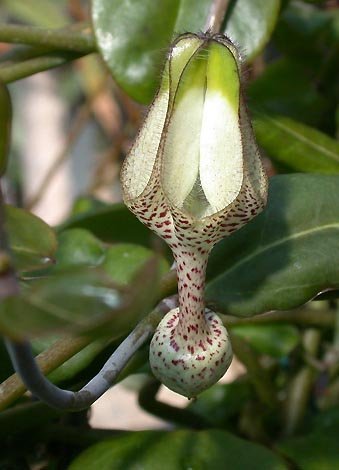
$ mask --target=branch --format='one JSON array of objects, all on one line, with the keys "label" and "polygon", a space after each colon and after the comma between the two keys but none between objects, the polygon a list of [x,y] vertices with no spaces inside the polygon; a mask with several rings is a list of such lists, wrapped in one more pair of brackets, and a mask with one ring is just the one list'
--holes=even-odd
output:
[{"label": "branch", "polygon": [[275,388],[266,370],[262,366],[259,361],[259,357],[255,350],[245,341],[235,335],[231,335],[231,342],[234,353],[245,366],[258,396],[264,405],[268,406],[272,409],[276,408],[278,403]]},{"label": "branch", "polygon": [[195,429],[202,429],[213,426],[208,422],[202,417],[192,411],[185,408],[180,408],[158,401],[156,398],[157,393],[161,385],[159,381],[153,379],[149,379],[139,392],[138,401],[140,406],[146,411],[166,421],[167,421]]},{"label": "branch", "polygon": [[330,328],[334,327],[336,319],[335,318],[335,311],[328,309],[320,311],[308,308],[304,308],[299,310],[270,312],[247,318],[240,318],[228,315],[220,315],[225,326],[232,329],[232,326],[245,325],[253,325],[283,323],[295,324],[303,326],[317,326],[326,328]]},{"label": "branch", "polygon": [[50,406],[59,409],[70,411],[76,411],[88,408],[104,393],[109,389],[121,371],[133,355],[148,338],[153,329],[142,321],[123,342],[119,346],[114,352],[97,375],[86,385],[79,392],[73,392],[68,390],[64,390],[54,385],[43,375],[36,362],[29,342],[15,342],[5,338],[5,342],[13,364],[16,371],[21,377],[26,386],[31,392],[31,393]]},{"label": "branch", "polygon": [[77,59],[88,53],[57,52],[53,52],[43,56],[30,59],[20,63],[16,63],[0,67],[0,80],[5,83],[10,83],[27,77],[40,72],[55,68],[69,62]]},{"label": "branch", "polygon": [[[94,37],[91,33],[85,32],[82,30],[78,31],[74,28],[51,29],[39,28],[30,26],[2,24],[0,30],[0,42],[23,44],[41,47],[42,46],[58,50],[63,50],[75,52],[83,54],[88,54],[96,51],[96,45]],[[89,29],[87,25],[85,26]]]},{"label": "branch", "polygon": [[[309,365],[304,365],[301,369],[295,376],[291,382],[285,402],[285,411],[284,416],[285,420],[283,432],[284,436],[289,436],[294,434],[300,426],[304,418],[310,398],[316,374],[315,369]],[[309,329],[304,333],[303,340],[305,352],[311,357],[316,358],[321,340],[321,335],[319,331],[314,329]]]},{"label": "branch", "polygon": [[216,33],[220,32],[221,27],[226,14],[227,8],[230,0],[214,0],[212,3],[209,14],[205,26],[205,31],[209,31],[212,33]]}]

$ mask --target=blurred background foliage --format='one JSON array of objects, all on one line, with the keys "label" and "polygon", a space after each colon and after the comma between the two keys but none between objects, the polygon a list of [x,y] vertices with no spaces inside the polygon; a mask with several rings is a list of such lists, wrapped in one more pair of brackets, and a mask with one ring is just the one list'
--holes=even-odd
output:
[{"label": "blurred background foliage", "polygon": [[[217,384],[183,409],[157,400],[159,385],[151,376],[147,363],[147,347],[140,349],[120,378],[133,375],[140,407],[166,421],[170,433],[162,431],[127,432],[95,430],[88,425],[88,413],[71,414],[55,411],[23,394],[25,388],[15,379],[4,345],[0,341],[0,433],[3,444],[0,454],[0,468],[91,469],[100,462],[101,468],[223,468],[226,461],[232,469],[294,468],[321,470],[339,468],[338,436],[339,428],[339,237],[339,5],[335,0],[230,0],[221,30],[237,42],[244,55],[244,81],[255,132],[271,182],[268,207],[258,218],[214,248],[208,267],[207,302],[218,309],[231,332],[235,354],[244,367],[244,373],[230,382]],[[160,299],[176,292],[175,278],[169,270],[172,259],[167,248],[136,220],[122,204],[118,179],[120,167],[155,93],[168,45],[177,33],[203,30],[212,0],[92,0],[2,0],[0,7],[0,169],[6,201],[6,229],[22,287],[21,295],[5,299],[0,305],[0,331],[15,338],[30,335],[36,353],[54,351],[54,362],[42,359],[43,368],[53,382],[76,390],[92,377],[136,323],[147,314]],[[105,295],[85,297],[85,288],[99,287]],[[85,333],[88,337],[76,342],[71,336]],[[60,308],[65,314],[62,318],[54,313]],[[12,136],[9,130],[13,113]]]}]

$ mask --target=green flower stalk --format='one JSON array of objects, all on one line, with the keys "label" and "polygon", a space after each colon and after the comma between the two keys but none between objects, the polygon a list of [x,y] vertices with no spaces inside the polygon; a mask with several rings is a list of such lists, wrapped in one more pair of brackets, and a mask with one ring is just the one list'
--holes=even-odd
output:
[{"label": "green flower stalk", "polygon": [[245,225],[264,208],[267,195],[267,182],[242,94],[241,63],[237,49],[226,36],[185,34],[179,37],[171,46],[160,87],[143,125],[122,169],[122,184],[125,203],[141,221],[166,241],[172,250],[176,262],[178,282],[179,307],[170,311],[159,324],[150,345],[150,363],[155,376],[171,389],[187,397],[194,397],[220,379],[232,361],[232,350],[226,330],[217,314],[205,309],[204,298],[205,275],[209,252],[218,241]]}]

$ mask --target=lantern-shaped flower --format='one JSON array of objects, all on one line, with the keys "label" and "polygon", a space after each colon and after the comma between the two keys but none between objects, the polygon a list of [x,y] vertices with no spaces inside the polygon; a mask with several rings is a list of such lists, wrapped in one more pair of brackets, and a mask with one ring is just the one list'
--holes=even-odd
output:
[{"label": "lantern-shaped flower", "polygon": [[150,350],[150,364],[155,375],[171,389],[188,397],[193,397],[216,382],[226,371],[231,362],[232,352],[227,333],[218,316],[205,308],[203,299],[206,267],[209,254],[215,243],[241,227],[261,211],[266,203],[267,183],[242,94],[240,59],[236,47],[224,36],[186,34],[179,37],[172,46],[167,60],[161,85],[144,123],[122,169],[122,184],[125,203],[141,221],[166,241],[172,250],[177,266],[179,307],[170,311],[160,323],[152,339]]}]

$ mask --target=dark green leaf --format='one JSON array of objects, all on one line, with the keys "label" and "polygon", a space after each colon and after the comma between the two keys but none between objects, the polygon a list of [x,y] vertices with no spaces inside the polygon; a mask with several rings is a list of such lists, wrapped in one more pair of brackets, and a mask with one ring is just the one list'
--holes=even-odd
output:
[{"label": "dark green leaf", "polygon": [[330,428],[324,431],[313,432],[307,435],[284,440],[277,445],[277,449],[294,462],[298,468],[305,470],[332,470],[339,467],[338,436],[339,430],[339,426],[336,428]]},{"label": "dark green leaf", "polygon": [[7,88],[0,80],[0,178],[6,170],[8,154],[10,142],[11,126],[12,112],[12,108],[10,96]]},{"label": "dark green leaf", "polygon": [[287,468],[280,459],[270,451],[262,446],[238,438],[226,432],[214,430],[198,432],[181,430],[181,431],[164,432],[148,431],[129,433],[112,440],[108,440],[91,447],[82,454],[70,465],[69,470],[89,470],[94,466],[104,470],[134,470],[142,468],[156,470],[198,469],[223,469],[227,461],[227,468],[234,470],[241,470],[249,468],[256,470],[281,470]]},{"label": "dark green leaf", "polygon": [[315,64],[319,71],[332,54],[338,47],[335,40],[338,34],[335,24],[338,20],[338,12],[334,10],[328,10],[320,9],[315,6],[305,4],[305,2],[295,1],[291,1],[287,8],[283,12],[278,23],[274,36],[274,39],[280,50],[289,55],[309,64]]},{"label": "dark green leaf", "polygon": [[147,263],[132,281],[129,289],[118,288],[104,271],[98,268],[80,268],[64,271],[59,271],[53,276],[40,280],[36,280],[22,290],[21,296],[13,297],[7,297],[0,305],[0,328],[3,333],[14,338],[19,338],[41,334],[50,334],[54,332],[75,332],[80,334],[108,336],[112,339],[119,337],[135,325],[150,308],[155,298],[158,294],[157,283],[158,275],[154,261]]},{"label": "dark green leaf", "polygon": [[[150,250],[139,245],[125,244],[117,244],[107,249],[104,261],[102,266],[105,270],[116,283],[120,285],[128,284],[142,266],[154,256],[154,253]],[[170,267],[164,258],[159,259],[159,274],[162,275],[168,271]]]},{"label": "dark green leaf", "polygon": [[54,231],[44,222],[41,219],[26,211],[12,206],[5,206],[5,212],[6,220],[5,225],[13,255],[15,267],[19,270],[24,271],[44,267],[53,261],[57,245],[57,241]]},{"label": "dark green leaf", "polygon": [[251,397],[253,392],[249,383],[243,380],[239,380],[228,384],[217,384],[200,394],[199,395],[199,399],[189,404],[189,409],[203,417],[206,421],[210,423],[215,427],[221,427],[225,428],[231,419],[238,415]]},{"label": "dark green leaf", "polygon": [[226,26],[224,32],[234,41],[238,44],[244,52],[248,60],[252,59],[261,52],[266,44],[269,40],[275,26],[280,8],[280,0],[234,0],[230,5],[229,12],[226,18]]},{"label": "dark green leaf", "polygon": [[248,89],[249,103],[255,107],[270,114],[281,114],[303,122],[309,125],[318,125],[322,120],[324,115],[328,110],[329,104],[316,88],[316,83],[312,82],[308,72],[298,61],[284,58],[276,61],[266,67],[261,75],[249,85]]},{"label": "dark green leaf", "polygon": [[269,355],[278,358],[288,355],[297,345],[299,341],[299,336],[298,329],[291,325],[238,325],[232,327],[232,333],[244,339],[256,350],[261,353]]},{"label": "dark green leaf", "polygon": [[88,213],[80,214],[72,218],[60,227],[59,231],[71,228],[83,228],[88,230],[100,239],[106,242],[119,242],[134,243],[149,246],[152,238],[152,232],[147,228],[122,204],[114,204],[114,205]]},{"label": "dark green leaf", "polygon": [[275,162],[282,165],[291,171],[312,172],[329,174],[334,173],[339,174],[339,143],[325,134],[314,128],[310,127],[286,117],[263,114],[255,114],[254,125],[257,139],[259,144],[271,158]]},{"label": "dark green leaf", "polygon": [[301,305],[321,291],[339,286],[339,246],[338,242],[339,226],[339,176],[296,174],[273,177],[270,181],[268,204],[265,210],[245,227],[221,242],[213,249],[208,266],[208,282],[206,296],[208,303],[221,312],[242,316],[250,316],[270,310],[288,310]]},{"label": "dark green leaf", "polygon": [[101,54],[119,85],[131,96],[138,101],[146,103],[151,100],[157,87],[157,82],[167,48],[171,40],[179,10],[180,0],[162,0],[161,2],[132,0],[128,2],[121,0],[92,0],[92,13],[94,29]]},{"label": "dark green leaf", "polygon": [[58,238],[59,243],[56,255],[57,266],[65,267],[69,266],[80,265],[94,266],[99,264],[103,261],[105,251],[102,242],[99,240],[88,231],[78,228],[80,229],[73,229],[67,230],[61,233]]}]

